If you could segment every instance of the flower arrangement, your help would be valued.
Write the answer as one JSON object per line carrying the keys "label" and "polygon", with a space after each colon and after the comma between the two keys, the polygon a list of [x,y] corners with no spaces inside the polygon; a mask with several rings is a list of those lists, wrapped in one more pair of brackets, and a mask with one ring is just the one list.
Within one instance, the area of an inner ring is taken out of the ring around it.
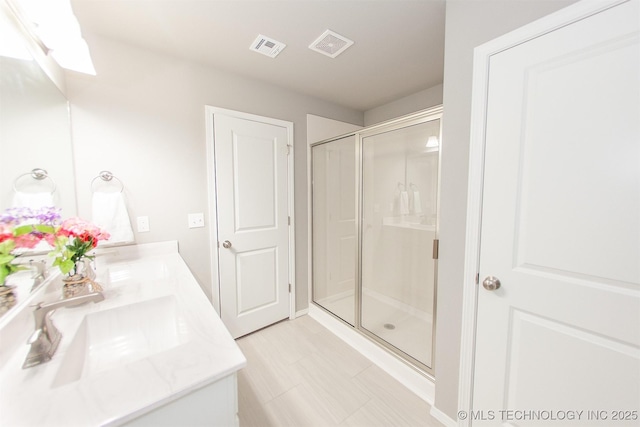
{"label": "flower arrangement", "polygon": [[4,282],[7,276],[23,268],[18,265],[14,264],[14,260],[23,252],[29,249],[34,249],[40,242],[45,241],[53,246],[56,225],[60,218],[60,210],[53,207],[46,207],[35,209],[22,207],[8,209],[0,215],[0,287]]}
{"label": "flower arrangement", "polygon": [[99,227],[84,220],[76,217],[67,219],[61,222],[60,209],[49,207],[34,209],[20,207],[6,209],[0,216],[0,287],[4,282],[7,276],[24,268],[14,262],[17,257],[23,252],[30,249],[35,249],[43,241],[47,243],[47,249],[54,248],[49,254],[55,258],[52,265],[58,267],[63,274],[75,275],[79,273],[78,268],[79,263],[85,259],[94,259],[88,253],[97,246],[99,241],[108,239],[110,235]]}
{"label": "flower arrangement", "polygon": [[54,244],[55,248],[50,254],[56,257],[53,262],[53,266],[58,266],[61,272],[70,276],[77,275],[78,271],[79,262],[88,259],[92,260],[95,256],[87,255],[89,251],[95,248],[100,240],[107,240],[110,236],[108,232],[93,224],[77,217],[75,217],[64,220],[60,226],[56,228]]}

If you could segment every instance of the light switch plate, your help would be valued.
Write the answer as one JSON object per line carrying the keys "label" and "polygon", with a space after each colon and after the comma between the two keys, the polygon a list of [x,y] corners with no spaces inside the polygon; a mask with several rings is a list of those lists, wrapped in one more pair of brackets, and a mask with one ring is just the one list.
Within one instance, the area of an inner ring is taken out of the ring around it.
{"label": "light switch plate", "polygon": [[188,227],[191,228],[199,228],[204,227],[204,214],[202,213],[191,213],[193,214],[188,214]]}
{"label": "light switch plate", "polygon": [[148,232],[150,231],[149,218],[148,216],[139,216],[141,217],[137,217],[137,231],[140,232]]}

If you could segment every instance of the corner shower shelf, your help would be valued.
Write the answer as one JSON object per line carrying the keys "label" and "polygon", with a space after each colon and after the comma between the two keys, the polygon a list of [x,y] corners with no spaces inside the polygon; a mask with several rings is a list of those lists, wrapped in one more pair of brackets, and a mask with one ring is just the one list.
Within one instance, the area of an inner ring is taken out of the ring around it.
{"label": "corner shower shelf", "polygon": [[419,230],[426,231],[435,231],[435,225],[430,225],[411,222],[408,221],[399,217],[383,217],[383,226],[395,227],[400,228]]}

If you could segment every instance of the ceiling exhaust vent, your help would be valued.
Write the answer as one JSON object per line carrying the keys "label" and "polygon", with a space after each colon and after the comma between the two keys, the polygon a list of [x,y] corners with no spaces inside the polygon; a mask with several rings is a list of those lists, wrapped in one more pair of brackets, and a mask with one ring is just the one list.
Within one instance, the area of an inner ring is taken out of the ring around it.
{"label": "ceiling exhaust vent", "polygon": [[275,58],[286,46],[286,44],[277,41],[263,35],[259,35],[255,40],[250,46],[250,50],[263,54],[272,58]]}
{"label": "ceiling exhaust vent", "polygon": [[330,30],[327,30],[309,46],[310,49],[323,54],[332,58],[336,57],[355,43],[351,40]]}

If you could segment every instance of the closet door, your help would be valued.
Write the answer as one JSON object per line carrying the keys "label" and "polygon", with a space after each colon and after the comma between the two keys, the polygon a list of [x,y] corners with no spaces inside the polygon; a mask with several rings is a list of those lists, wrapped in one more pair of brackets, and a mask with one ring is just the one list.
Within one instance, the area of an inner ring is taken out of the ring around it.
{"label": "closet door", "polygon": [[522,40],[514,35],[506,41],[514,47],[504,48],[500,39],[493,42],[495,54],[488,56],[489,69],[486,119],[483,204],[482,213],[473,407],[491,426],[501,422],[520,425],[539,425],[542,421],[534,417],[569,416],[562,425],[638,425],[640,394],[640,106],[640,72],[639,1],[630,1],[608,8],[593,3],[586,13],[587,3],[577,5],[574,21],[545,20],[547,33]]}
{"label": "closet door", "polygon": [[218,113],[214,119],[214,132],[218,251],[220,286],[221,318],[235,339],[288,317],[291,311],[290,290],[289,205],[288,143],[293,125],[279,120],[241,114],[235,116]]}

